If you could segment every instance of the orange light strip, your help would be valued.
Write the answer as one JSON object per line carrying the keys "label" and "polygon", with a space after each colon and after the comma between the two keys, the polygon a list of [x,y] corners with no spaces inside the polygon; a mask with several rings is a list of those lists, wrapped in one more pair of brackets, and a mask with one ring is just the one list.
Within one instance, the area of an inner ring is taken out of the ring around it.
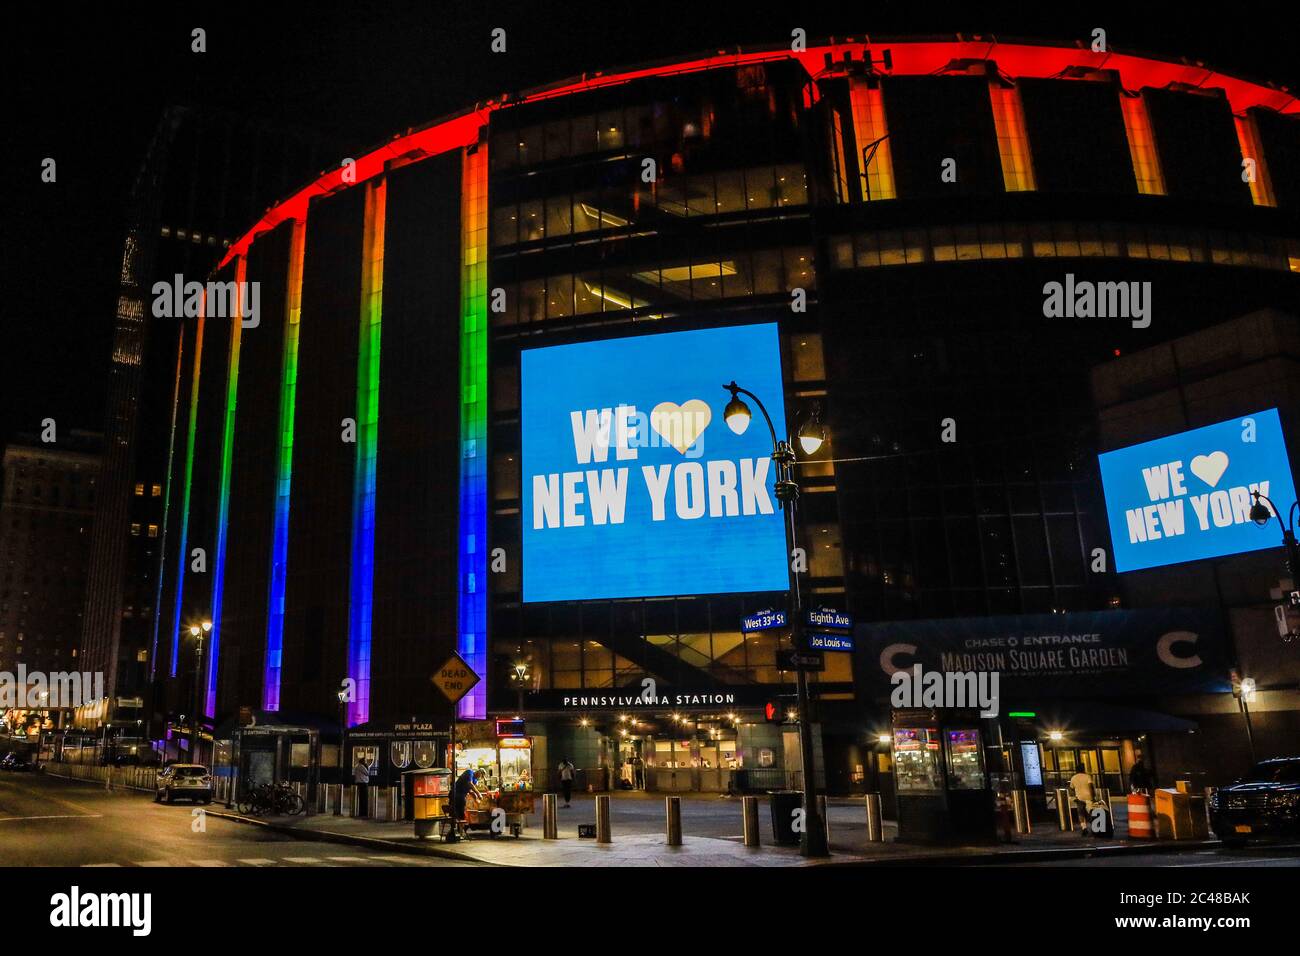
{"label": "orange light strip", "polygon": [[897,198],[891,151],[882,93],[879,87],[872,88],[865,79],[856,77],[850,80],[850,99],[859,165],[865,164],[865,178],[859,178],[859,188],[862,198],[867,201],[887,200]]}
{"label": "orange light strip", "polygon": [[1120,97],[1126,132],[1130,148],[1135,177],[1139,193],[1146,195],[1166,195],[1166,189],[1146,104],[1140,95],[1129,95],[1121,92]]}
{"label": "orange light strip", "polygon": [[1004,180],[1004,187],[1007,192],[1035,191],[1036,184],[1020,94],[1017,86],[1006,87],[995,79],[990,84],[990,98],[997,136],[1000,157]]}
{"label": "orange light strip", "polygon": [[1234,118],[1243,161],[1243,174],[1245,169],[1245,161],[1254,160],[1254,177],[1247,180],[1254,204],[1258,206],[1277,207],[1276,199],[1255,119],[1250,113]]}

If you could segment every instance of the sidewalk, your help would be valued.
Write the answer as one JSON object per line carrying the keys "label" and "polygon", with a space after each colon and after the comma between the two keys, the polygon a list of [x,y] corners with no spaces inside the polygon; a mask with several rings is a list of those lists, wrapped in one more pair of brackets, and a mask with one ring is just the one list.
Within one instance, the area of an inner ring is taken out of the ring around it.
{"label": "sidewalk", "polygon": [[596,821],[592,795],[575,796],[572,808],[560,808],[559,840],[541,839],[540,805],[520,838],[476,833],[452,845],[435,838],[416,839],[411,822],[383,822],[328,815],[290,818],[246,818],[215,805],[208,811],[218,816],[264,826],[283,833],[407,852],[428,854],[489,865],[516,866],[724,866],[792,867],[834,864],[883,865],[962,864],[1062,859],[1091,855],[1189,851],[1218,845],[1218,840],[1136,841],[1118,838],[1093,839],[1043,826],[1009,844],[934,847],[896,842],[897,825],[886,821],[884,843],[867,843],[864,805],[858,800],[831,800],[829,807],[832,857],[828,860],[807,860],[799,856],[797,847],[774,846],[767,800],[760,801],[761,848],[743,847],[740,799],[681,795],[683,846],[668,847],[664,836],[662,795],[619,793],[611,796],[611,844],[597,844],[594,839],[578,839],[576,827]]}

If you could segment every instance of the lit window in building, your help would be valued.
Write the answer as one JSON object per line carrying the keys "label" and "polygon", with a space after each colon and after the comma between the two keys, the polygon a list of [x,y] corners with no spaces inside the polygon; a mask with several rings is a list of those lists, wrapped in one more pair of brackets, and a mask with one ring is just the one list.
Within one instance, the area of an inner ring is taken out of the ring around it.
{"label": "lit window in building", "polygon": [[134,494],[137,496],[143,496],[144,492],[144,487],[143,483],[135,483]]}
{"label": "lit window in building", "polygon": [[159,497],[161,494],[161,485],[157,483],[153,483],[151,487],[151,497]]}
{"label": "lit window in building", "polygon": [[1166,191],[1157,153],[1149,115],[1145,101],[1138,95],[1121,94],[1121,104],[1138,190],[1142,195],[1165,195]]}
{"label": "lit window in building", "polygon": [[152,523],[148,525],[147,531],[148,537],[152,538],[156,538],[158,535],[158,525]]}
{"label": "lit window in building", "polygon": [[140,523],[132,523],[130,527],[130,531],[131,535],[136,536],[140,535],[141,527]]}

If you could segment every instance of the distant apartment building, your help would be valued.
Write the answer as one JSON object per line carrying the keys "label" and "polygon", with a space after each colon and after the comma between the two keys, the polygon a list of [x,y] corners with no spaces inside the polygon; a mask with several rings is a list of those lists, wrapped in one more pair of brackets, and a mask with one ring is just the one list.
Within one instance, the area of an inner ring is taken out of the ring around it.
{"label": "distant apartment building", "polygon": [[101,456],[101,437],[94,434],[73,431],[65,439],[47,444],[27,435],[5,447],[3,458],[3,492],[0,501],[0,673],[48,673],[81,670],[78,653],[84,591]]}

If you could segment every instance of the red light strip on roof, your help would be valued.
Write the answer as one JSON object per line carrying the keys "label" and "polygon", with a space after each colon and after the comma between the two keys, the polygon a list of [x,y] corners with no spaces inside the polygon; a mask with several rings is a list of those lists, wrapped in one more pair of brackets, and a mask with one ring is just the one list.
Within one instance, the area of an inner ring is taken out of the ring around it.
{"label": "red light strip on roof", "polygon": [[1170,62],[1116,52],[1094,53],[1090,49],[970,40],[958,41],[836,43],[795,53],[785,49],[726,54],[594,76],[535,90],[504,102],[495,102],[399,136],[356,160],[354,180],[345,183],[342,168],[332,170],[272,208],[246,233],[228,249],[218,269],[223,268],[236,257],[245,255],[254,238],[289,219],[304,218],[311,199],[351,187],[380,174],[387,165],[417,161],[472,144],[492,111],[524,103],[566,96],[650,77],[676,75],[769,62],[797,59],[812,77],[824,72],[827,53],[838,64],[846,52],[861,62],[863,51],[890,49],[893,67],[888,75],[927,75],[940,72],[954,60],[995,60],[1001,72],[1012,77],[1054,77],[1070,67],[1116,70],[1125,89],[1162,88],[1175,84],[1223,90],[1233,112],[1239,115],[1254,106],[1289,114],[1300,114],[1300,102],[1293,93],[1233,77],[1193,64]]}

